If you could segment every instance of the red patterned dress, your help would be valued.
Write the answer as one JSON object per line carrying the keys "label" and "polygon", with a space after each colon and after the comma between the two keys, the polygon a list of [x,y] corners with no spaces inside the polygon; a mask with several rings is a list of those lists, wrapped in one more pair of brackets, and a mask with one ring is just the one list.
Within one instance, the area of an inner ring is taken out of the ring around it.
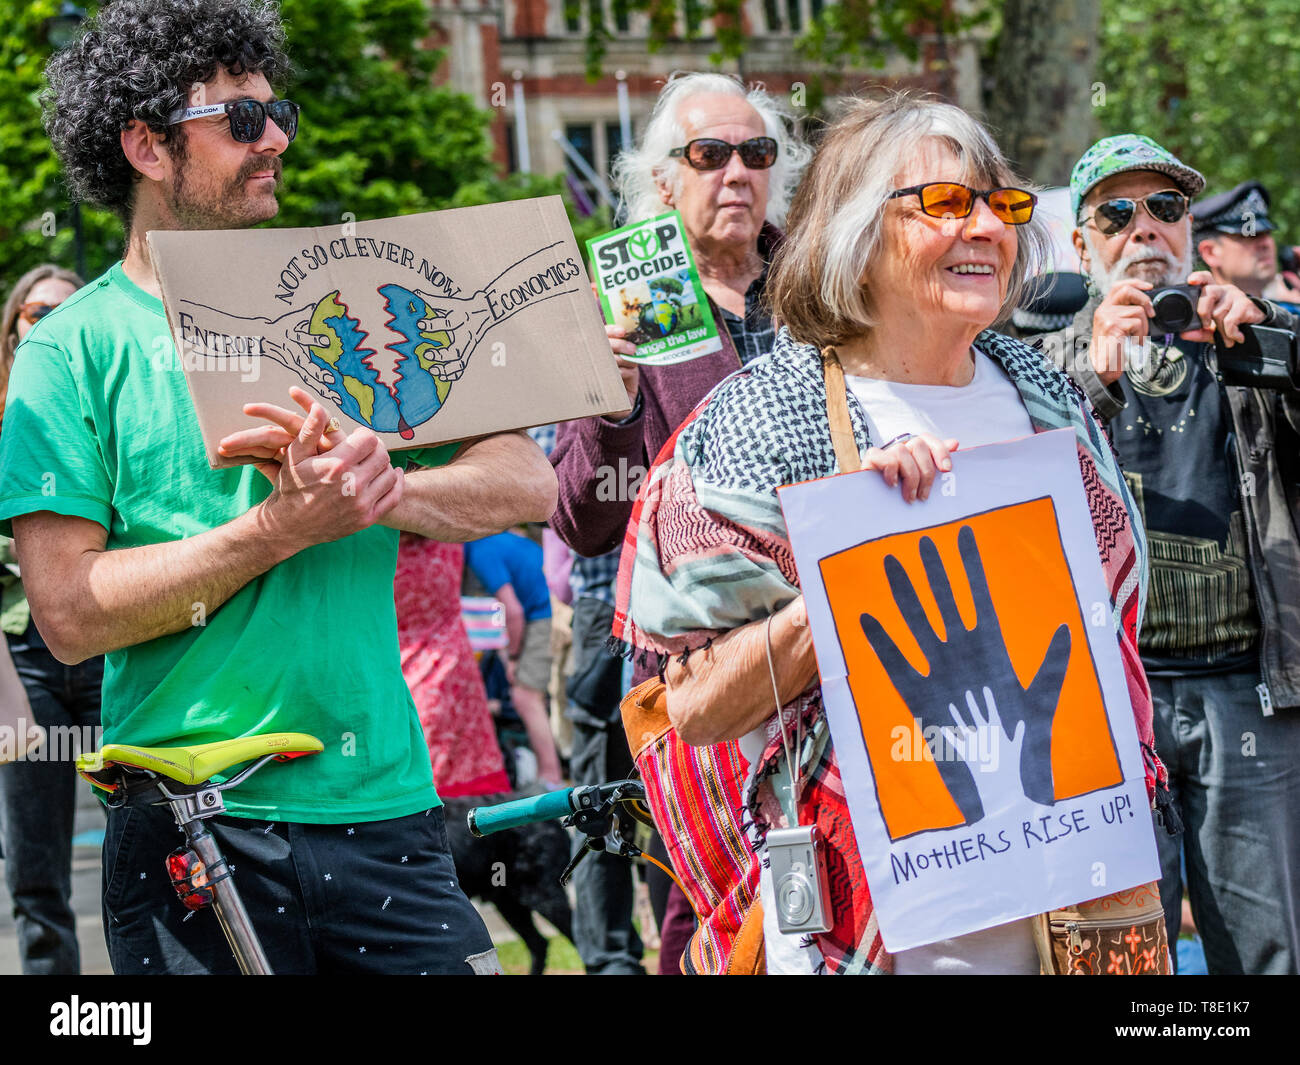
{"label": "red patterned dress", "polygon": [[486,694],[460,613],[460,593],[463,564],[463,545],[442,543],[402,533],[394,584],[402,672],[413,695],[431,757],[435,785],[440,797],[475,796],[509,791],[509,784],[486,698]]}

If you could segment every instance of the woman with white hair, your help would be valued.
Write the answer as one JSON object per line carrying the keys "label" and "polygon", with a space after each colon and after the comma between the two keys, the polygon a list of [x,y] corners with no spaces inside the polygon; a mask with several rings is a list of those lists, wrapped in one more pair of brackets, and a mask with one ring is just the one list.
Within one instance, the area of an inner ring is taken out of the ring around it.
{"label": "woman with white hair", "polygon": [[[771,353],[725,382],[682,428],[650,473],[620,575],[616,635],[663,663],[668,717],[685,743],[709,745],[736,739],[751,769],[743,793],[760,853],[768,828],[815,823],[826,845],[832,929],[803,942],[777,928],[770,870],[761,872],[761,917],[767,972],[1037,973],[1040,968],[1029,919],[893,955],[883,949],[822,706],[816,658],[776,488],[857,468],[876,471],[909,502],[924,498],[955,450],[1064,427],[1073,430],[1089,483],[1099,554],[1112,599],[1115,630],[1130,677],[1138,735],[1151,748],[1151,703],[1134,648],[1145,573],[1144,541],[1113,453],[1083,397],[1035,351],[988,328],[1014,308],[1031,260],[1043,245],[1033,193],[1023,188],[985,129],[952,105],[902,95],[854,103],[829,130],[790,209],[790,227],[767,287],[780,328]],[[799,728],[806,734],[789,767],[782,736]],[[795,810],[783,810],[777,787],[794,776]],[[1152,754],[1146,765],[1153,794],[1160,766]]]}
{"label": "woman with white hair", "polygon": [[[657,100],[639,145],[616,161],[616,178],[630,222],[648,219],[676,208],[680,213],[724,347],[718,352],[672,366],[642,367],[624,357],[636,352],[622,328],[606,327],[627,389],[631,413],[623,419],[592,418],[559,426],[552,460],[560,483],[560,501],[551,526],[580,556],[573,567],[575,675],[569,689],[574,707],[574,783],[599,783],[631,772],[631,758],[617,724],[619,699],[623,693],[622,662],[603,647],[612,627],[616,550],[627,528],[641,475],[689,412],[721,379],[770,349],[775,333],[764,301],[767,273],[790,197],[810,153],[792,132],[779,101],[724,74],[686,73],[670,78]],[[629,971],[627,943],[632,942],[630,873],[616,858],[585,861],[574,878],[579,902],[575,939],[589,971]],[[662,952],[662,971],[675,972],[694,921],[679,894]],[[695,957],[694,970],[710,971],[726,949]],[[692,753],[704,763],[701,773],[717,775],[708,751]],[[718,933],[724,947],[733,928]],[[644,666],[634,673],[638,680],[650,675]]]}

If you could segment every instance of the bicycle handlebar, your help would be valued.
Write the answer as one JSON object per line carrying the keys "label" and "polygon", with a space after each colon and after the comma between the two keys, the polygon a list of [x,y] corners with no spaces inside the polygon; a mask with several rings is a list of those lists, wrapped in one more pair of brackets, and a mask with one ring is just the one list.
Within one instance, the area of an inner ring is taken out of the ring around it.
{"label": "bicycle handlebar", "polygon": [[510,801],[493,806],[477,807],[468,812],[468,825],[472,834],[479,837],[523,825],[564,817],[574,812],[570,797],[575,789],[570,787]]}

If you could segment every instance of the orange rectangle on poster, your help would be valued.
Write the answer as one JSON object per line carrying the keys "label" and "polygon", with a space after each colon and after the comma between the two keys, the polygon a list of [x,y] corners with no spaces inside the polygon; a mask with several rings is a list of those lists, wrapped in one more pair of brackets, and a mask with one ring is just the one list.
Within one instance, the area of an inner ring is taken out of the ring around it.
{"label": "orange rectangle on poster", "polygon": [[[872,773],[880,809],[891,839],[965,823],[933,760],[923,756],[912,713],[868,641],[860,620],[865,611],[876,618],[914,669],[928,675],[929,665],[903,618],[885,576],[885,559],[892,555],[902,565],[938,638],[946,640],[942,619],[921,560],[920,543],[926,536],[935,543],[963,622],[969,629],[975,625],[975,607],[958,545],[958,534],[965,525],[972,528],[1011,665],[1023,688],[1029,686],[1057,629],[1064,623],[1070,629],[1070,655],[1053,725],[1051,749],[1053,787],[1058,800],[1121,784],[1123,778],[1088,637],[1051,499],[1044,497],[941,524],[871,540],[822,559],[820,567]],[[980,691],[980,662],[970,662],[970,689]],[[1102,613],[1097,622],[1111,629],[1110,604],[1097,604]]]}

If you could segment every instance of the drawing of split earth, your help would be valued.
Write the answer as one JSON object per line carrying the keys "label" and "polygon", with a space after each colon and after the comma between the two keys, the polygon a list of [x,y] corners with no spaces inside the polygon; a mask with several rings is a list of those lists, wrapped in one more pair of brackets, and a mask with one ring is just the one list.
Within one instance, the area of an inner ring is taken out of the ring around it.
{"label": "drawing of split earth", "polygon": [[326,375],[340,409],[351,418],[377,432],[398,432],[403,439],[411,439],[414,429],[434,416],[448,397],[453,381],[442,374],[442,364],[431,355],[453,346],[452,336],[447,330],[421,329],[440,317],[439,312],[416,293],[396,283],[378,287],[390,319],[386,328],[398,338],[383,346],[397,354],[391,386],[371,362],[376,352],[371,339],[336,290],[326,295],[313,307],[305,330],[317,339],[305,352],[307,360]]}

